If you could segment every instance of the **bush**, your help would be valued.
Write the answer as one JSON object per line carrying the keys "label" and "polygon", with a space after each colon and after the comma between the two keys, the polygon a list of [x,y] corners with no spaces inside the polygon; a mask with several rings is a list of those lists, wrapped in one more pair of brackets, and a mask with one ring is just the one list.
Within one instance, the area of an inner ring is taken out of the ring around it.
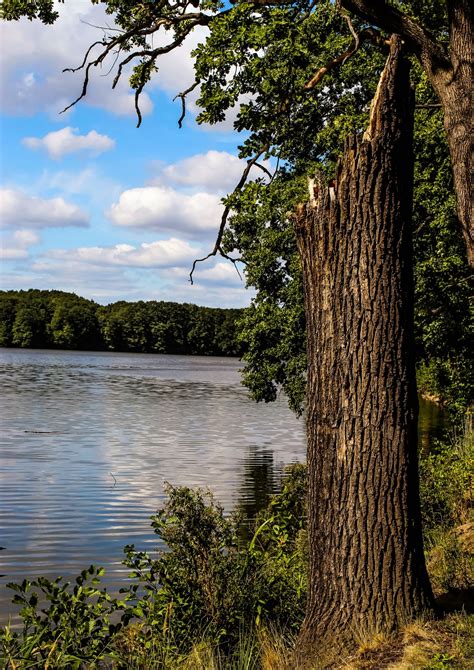
{"label": "bush", "polygon": [[0,630],[1,658],[6,668],[69,668],[73,670],[84,667],[95,668],[100,660],[109,655],[113,655],[112,646],[116,635],[122,626],[121,622],[112,622],[115,613],[125,609],[125,603],[111,598],[107,591],[97,588],[104,570],[91,566],[77,577],[73,587],[60,577],[53,581],[43,578],[30,582],[25,580],[20,584],[6,585],[16,593],[12,602],[21,606],[20,615],[24,626],[19,633],[8,626]]}

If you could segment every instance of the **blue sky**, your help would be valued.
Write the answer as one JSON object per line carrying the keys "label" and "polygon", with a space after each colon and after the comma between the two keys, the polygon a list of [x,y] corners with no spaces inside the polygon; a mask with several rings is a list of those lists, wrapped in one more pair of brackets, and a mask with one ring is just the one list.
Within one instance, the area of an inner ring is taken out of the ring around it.
{"label": "blue sky", "polygon": [[25,20],[1,24],[1,183],[0,204],[2,289],[58,289],[71,291],[105,304],[117,300],[171,300],[213,306],[245,306],[251,297],[232,265],[218,257],[198,266],[193,287],[188,280],[193,259],[211,250],[223,208],[219,199],[236,184],[244,166],[235,155],[239,138],[233,131],[231,117],[217,128],[200,127],[194,122],[195,104],[191,99],[183,129],[179,129],[180,102],[173,102],[173,96],[194,81],[190,51],[205,33],[203,27],[176,52],[166,55],[142,99],[143,123],[137,130],[133,98],[125,75],[114,92],[107,65],[92,78],[89,95],[68,113],[58,113],[77,96],[82,86],[82,74],[62,73],[63,68],[78,65],[88,45],[101,37],[101,31],[89,25],[111,25],[111,19],[100,6],[93,6],[86,0],[73,0],[59,6],[61,17],[53,27]]}

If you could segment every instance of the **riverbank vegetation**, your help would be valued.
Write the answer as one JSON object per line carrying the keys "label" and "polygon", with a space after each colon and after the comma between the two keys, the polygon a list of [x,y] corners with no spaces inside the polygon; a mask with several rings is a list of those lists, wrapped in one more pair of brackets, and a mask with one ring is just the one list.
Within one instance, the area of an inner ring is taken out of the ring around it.
{"label": "riverbank vegetation", "polygon": [[242,669],[351,668],[355,670],[468,668],[474,660],[474,616],[469,613],[469,590],[474,587],[474,518],[473,514],[474,444],[473,425],[467,422],[463,432],[447,441],[436,442],[429,454],[421,453],[421,489],[426,559],[439,610],[439,617],[412,622],[394,636],[363,630],[357,632],[358,646],[340,650],[337,639],[319,650],[317,661],[309,665],[293,656],[293,645],[303,618],[307,591],[306,468],[300,464],[291,466],[283,479],[280,491],[254,520],[237,513],[228,517],[209,492],[169,487],[166,505],[152,518],[152,528],[168,549],[151,555],[132,546],[125,547],[125,564],[131,573],[118,598],[112,597],[101,585],[102,569],[92,566],[81,573],[73,584],[45,579],[9,585],[21,610],[22,629],[6,626],[1,632],[3,666],[10,670],[31,668],[198,669],[207,670]]}
{"label": "riverbank vegetation", "polygon": [[106,350],[124,352],[237,356],[241,354],[242,347],[238,340],[236,324],[242,310],[200,307],[195,305],[160,301],[117,302],[104,306],[71,293],[30,289],[26,291],[0,291],[0,346],[8,347],[94,350]]}

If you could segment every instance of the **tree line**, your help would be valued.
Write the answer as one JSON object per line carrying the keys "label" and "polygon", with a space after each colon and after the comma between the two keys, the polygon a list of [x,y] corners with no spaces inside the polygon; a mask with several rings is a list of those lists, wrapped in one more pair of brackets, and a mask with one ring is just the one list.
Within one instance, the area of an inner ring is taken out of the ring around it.
{"label": "tree line", "polygon": [[0,347],[76,349],[85,350],[106,350],[128,352],[207,355],[238,356],[242,354],[242,346],[237,336],[237,322],[243,310],[201,307],[193,304],[159,301],[117,302],[103,306],[73,293],[30,289],[26,291],[0,291]]}

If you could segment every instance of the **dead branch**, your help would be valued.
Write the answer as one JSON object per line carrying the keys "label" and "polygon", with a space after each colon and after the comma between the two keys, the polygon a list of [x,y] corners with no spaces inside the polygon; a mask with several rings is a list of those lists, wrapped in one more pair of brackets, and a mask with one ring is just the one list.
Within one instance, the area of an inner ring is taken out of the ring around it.
{"label": "dead branch", "polygon": [[429,104],[415,104],[415,109],[427,109],[438,108],[438,109],[442,107],[442,104],[440,103],[431,103]]}
{"label": "dead branch", "polygon": [[[181,45],[194,28],[200,25],[207,26],[214,17],[200,12],[188,13],[184,12],[173,17],[159,17],[151,26],[147,27],[142,24],[137,25],[127,31],[120,32],[115,36],[99,41],[94,42],[87,50],[81,64],[74,68],[67,68],[63,71],[75,72],[85,70],[82,89],[80,95],[70,104],[63,109],[62,114],[74,106],[87,95],[90,77],[90,69],[102,64],[106,57],[116,48],[119,54],[129,43],[134,38],[142,38],[157,31],[161,27],[168,29],[186,22],[185,27],[181,27],[179,35],[172,41],[166,45],[152,49],[145,46],[132,52],[119,63],[112,85],[114,89],[123,73],[123,68],[134,60],[144,59],[144,73],[149,73],[154,62],[159,56],[170,52]],[[139,98],[147,81],[142,75],[135,92],[135,107],[138,119],[137,127],[140,126],[142,118],[139,106]],[[89,60],[92,49],[97,45],[101,45],[103,49],[95,59]]]}
{"label": "dead branch", "polygon": [[200,83],[197,79],[193,84],[184,91],[176,95],[173,99],[173,101],[180,97],[181,100],[182,110],[180,118],[178,120],[178,127],[181,128],[186,114],[186,96],[194,90]]}
{"label": "dead branch", "polygon": [[313,76],[303,87],[307,90],[311,90],[318,84],[327,73],[338,66],[343,64],[358,51],[362,42],[368,40],[380,45],[386,45],[390,44],[387,40],[383,39],[379,32],[371,28],[363,30],[358,35],[355,31],[349,17],[346,16],[353,38],[351,45],[346,51],[330,61],[316,72]]}
{"label": "dead branch", "polygon": [[[222,240],[231,207],[227,204],[224,209],[215,243],[213,249],[205,257],[194,260],[190,274],[190,283],[193,284],[193,275],[197,264],[205,261],[214,256],[219,255],[233,263],[240,277],[236,263],[242,259],[234,259],[226,254],[222,248]],[[270,146],[267,142],[253,158],[249,159],[238,183],[234,189],[232,195],[240,192],[246,182],[251,169],[258,162],[259,158],[267,152]]]}
{"label": "dead branch", "polygon": [[405,14],[397,8],[388,4],[386,0],[341,0],[341,6],[373,25],[389,33],[399,34],[415,54],[425,61],[435,62],[439,65],[449,65],[446,53],[440,47],[429,32],[407,14]]}

